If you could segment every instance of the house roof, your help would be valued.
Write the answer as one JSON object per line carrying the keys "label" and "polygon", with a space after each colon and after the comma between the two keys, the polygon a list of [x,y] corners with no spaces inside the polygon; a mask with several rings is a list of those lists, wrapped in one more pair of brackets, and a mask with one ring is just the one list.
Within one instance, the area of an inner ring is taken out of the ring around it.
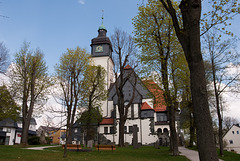
{"label": "house roof", "polygon": [[[36,131],[28,130],[28,134],[31,135],[37,135]],[[22,128],[17,128],[16,131],[18,132],[22,132]]]}
{"label": "house roof", "polygon": [[53,127],[41,126],[37,129],[39,130],[43,130],[47,132],[52,131],[58,131],[60,129],[55,127]]}
{"label": "house roof", "polygon": [[0,127],[4,127],[17,128],[18,127],[16,123],[13,119],[9,118],[7,118],[1,121],[0,122]]}
{"label": "house roof", "polygon": [[146,102],[142,103],[141,111],[142,110],[153,110],[155,109],[151,108],[151,106]]}
{"label": "house roof", "polygon": [[100,125],[113,125],[114,123],[114,122],[113,118],[105,118],[101,121],[103,122],[100,122]]}
{"label": "house roof", "polygon": [[155,112],[161,112],[166,111],[166,107],[167,107],[165,102],[162,89],[152,80],[144,80],[143,82],[145,85],[154,96],[155,98],[154,104],[154,108]]}

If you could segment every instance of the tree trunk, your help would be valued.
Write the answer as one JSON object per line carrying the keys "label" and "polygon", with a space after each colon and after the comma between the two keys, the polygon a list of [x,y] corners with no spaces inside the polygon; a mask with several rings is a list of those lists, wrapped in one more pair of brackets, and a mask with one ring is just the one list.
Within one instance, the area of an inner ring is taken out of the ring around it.
{"label": "tree trunk", "polygon": [[120,117],[119,126],[119,145],[120,147],[124,147],[124,128],[125,122],[124,118]]}
{"label": "tree trunk", "polygon": [[170,111],[169,115],[170,119],[169,120],[170,132],[171,142],[170,146],[174,156],[175,156],[179,155],[178,146],[178,138],[176,130],[175,121],[175,108],[172,106],[171,108],[170,106],[169,113]]}
{"label": "tree trunk", "polygon": [[189,115],[190,125],[189,130],[190,128],[190,136],[189,147],[193,147],[193,143],[195,138],[195,129],[194,122],[192,114],[192,112],[190,112]]}
{"label": "tree trunk", "polygon": [[200,28],[201,6],[201,0],[188,0],[184,1],[182,0],[179,7],[181,10],[183,21],[184,30],[180,30],[177,22],[176,15],[169,13],[173,16],[173,21],[177,36],[183,48],[188,64],[190,71],[191,92],[192,96],[194,119],[196,125],[197,131],[197,144],[199,152],[199,156],[201,161],[218,161],[214,139],[214,135],[213,130],[212,121],[209,109],[208,99],[206,86],[205,71],[201,52],[200,35]]}

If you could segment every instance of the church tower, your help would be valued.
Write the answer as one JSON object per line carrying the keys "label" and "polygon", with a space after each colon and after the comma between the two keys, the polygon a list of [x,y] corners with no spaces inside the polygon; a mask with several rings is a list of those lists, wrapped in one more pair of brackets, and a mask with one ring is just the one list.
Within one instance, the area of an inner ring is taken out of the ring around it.
{"label": "church tower", "polygon": [[[112,58],[112,45],[110,39],[106,36],[107,30],[105,26],[103,25],[103,21],[102,23],[98,30],[98,35],[97,37],[92,39],[91,42],[91,55],[95,66],[100,65],[106,70],[106,79],[105,77],[106,82],[107,90],[112,82],[113,83],[114,79],[113,81],[114,76],[113,71],[114,64]],[[103,17],[102,18],[103,20]]]}

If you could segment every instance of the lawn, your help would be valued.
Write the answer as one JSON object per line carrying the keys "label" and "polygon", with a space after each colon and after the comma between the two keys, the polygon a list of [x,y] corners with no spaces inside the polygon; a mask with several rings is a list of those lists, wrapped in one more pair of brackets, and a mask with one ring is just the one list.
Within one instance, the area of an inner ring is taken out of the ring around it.
{"label": "lawn", "polygon": [[175,157],[170,155],[168,149],[169,148],[163,147],[159,148],[161,149],[156,149],[153,147],[142,147],[139,149],[134,149],[131,147],[121,148],[117,148],[112,154],[112,151],[101,151],[99,152],[95,150],[96,151],[88,152],[68,152],[68,156],[67,158],[63,158],[63,151],[61,147],[51,148],[41,151],[32,150],[24,149],[14,146],[5,146],[1,145],[0,148],[0,160],[9,160],[13,161],[15,160],[22,161],[20,160],[29,161],[42,161],[53,161],[58,160],[56,161],[67,160],[74,160],[83,161],[81,160],[87,161],[85,160],[92,161],[122,161],[126,160],[135,161],[188,161],[188,159],[183,156],[179,156]]}
{"label": "lawn", "polygon": [[[225,161],[240,161],[240,154],[232,153],[234,152],[224,151],[224,156],[222,157],[218,157],[221,159]],[[197,151],[197,147],[195,146],[188,149],[195,150]],[[219,149],[217,149],[218,154],[220,154]]]}

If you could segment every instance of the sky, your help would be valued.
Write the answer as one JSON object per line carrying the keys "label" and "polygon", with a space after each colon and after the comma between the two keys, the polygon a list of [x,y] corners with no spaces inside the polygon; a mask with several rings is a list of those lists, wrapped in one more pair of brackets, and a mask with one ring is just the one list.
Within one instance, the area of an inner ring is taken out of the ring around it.
{"label": "sky", "polygon": [[137,7],[141,0],[65,0],[0,0],[0,14],[9,18],[0,17],[0,41],[3,41],[6,46],[10,51],[12,58],[15,53],[19,51],[24,41],[31,42],[31,48],[35,49],[39,47],[45,55],[45,59],[47,63],[50,73],[54,73],[54,66],[58,61],[62,53],[66,52],[66,48],[75,48],[78,46],[82,48],[86,48],[89,53],[90,50],[91,39],[95,38],[98,34],[97,31],[102,22],[102,10],[104,10],[104,18],[103,22],[108,31],[107,36],[111,35],[116,27],[121,29],[130,33],[133,31],[132,19],[137,13]]}
{"label": "sky", "polygon": [[[54,67],[59,60],[60,56],[65,52],[67,48],[75,48],[78,46],[82,48],[86,48],[90,54],[90,49],[91,39],[95,38],[98,34],[97,31],[102,22],[102,14],[104,15],[103,23],[108,31],[106,36],[110,36],[114,32],[114,28],[119,28],[132,34],[134,28],[132,22],[132,18],[137,15],[138,7],[145,0],[0,0],[0,27],[0,39],[10,51],[11,58],[13,58],[14,54],[19,51],[24,41],[30,42],[30,45],[32,49],[40,48],[45,55],[45,60],[48,66],[50,75],[54,73]],[[225,114],[240,119],[240,100],[239,96],[233,95],[227,95],[229,112]],[[240,30],[240,16],[236,16],[232,22],[232,26],[227,28],[238,36],[239,36]],[[240,49],[240,45],[238,45],[238,49]],[[204,9],[207,6],[203,6]]]}

